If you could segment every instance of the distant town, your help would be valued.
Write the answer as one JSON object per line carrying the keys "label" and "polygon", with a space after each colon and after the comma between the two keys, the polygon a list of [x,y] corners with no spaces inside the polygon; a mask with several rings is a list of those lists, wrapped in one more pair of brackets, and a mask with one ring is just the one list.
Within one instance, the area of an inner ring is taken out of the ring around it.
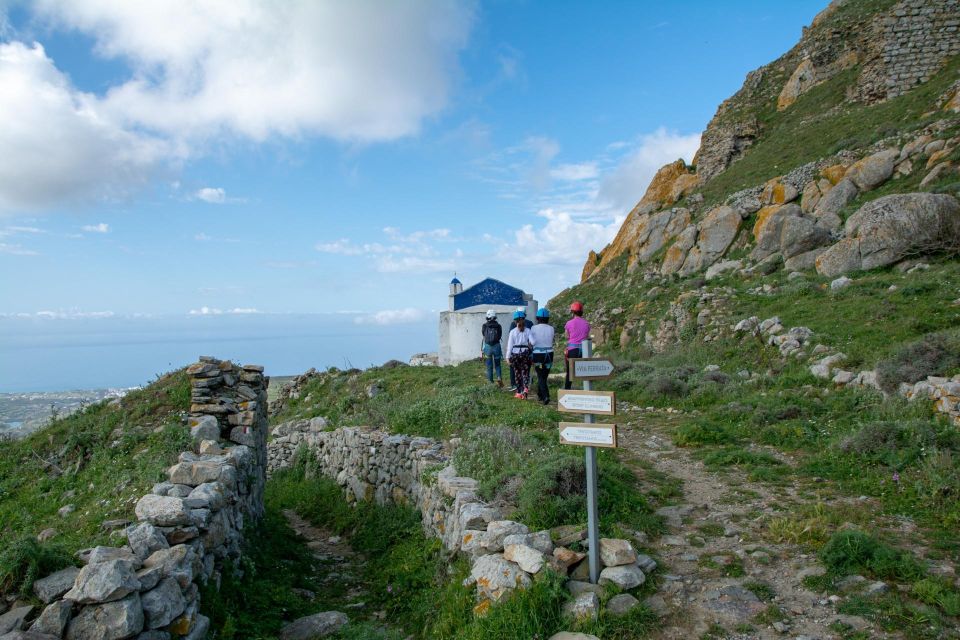
{"label": "distant town", "polygon": [[120,398],[127,394],[132,388],[123,389],[109,388],[107,389],[81,390],[53,392],[0,393],[0,439],[17,438],[28,434],[42,427],[55,417],[62,417],[73,413],[90,404],[109,399]]}

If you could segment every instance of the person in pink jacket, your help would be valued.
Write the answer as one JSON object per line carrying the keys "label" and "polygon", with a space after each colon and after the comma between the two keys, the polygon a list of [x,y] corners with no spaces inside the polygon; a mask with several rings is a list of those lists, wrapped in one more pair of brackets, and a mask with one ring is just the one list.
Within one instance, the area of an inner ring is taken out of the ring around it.
{"label": "person in pink jacket", "polygon": [[572,387],[570,358],[582,358],[582,342],[590,336],[590,323],[583,318],[583,303],[575,301],[569,306],[572,317],[565,325],[567,344],[565,351],[565,383],[564,388],[568,390]]}

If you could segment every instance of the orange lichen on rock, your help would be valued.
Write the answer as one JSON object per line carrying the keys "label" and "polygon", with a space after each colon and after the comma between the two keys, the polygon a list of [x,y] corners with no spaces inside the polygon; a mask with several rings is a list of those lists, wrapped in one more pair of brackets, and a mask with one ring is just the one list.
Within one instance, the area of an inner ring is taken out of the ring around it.
{"label": "orange lichen on rock", "polygon": [[775,204],[764,207],[757,212],[757,218],[754,226],[752,232],[755,239],[759,238],[771,216],[779,210],[783,205]]}
{"label": "orange lichen on rock", "polygon": [[825,168],[821,170],[821,175],[828,180],[829,180],[832,185],[836,185],[845,175],[848,167],[842,164],[837,164]]}

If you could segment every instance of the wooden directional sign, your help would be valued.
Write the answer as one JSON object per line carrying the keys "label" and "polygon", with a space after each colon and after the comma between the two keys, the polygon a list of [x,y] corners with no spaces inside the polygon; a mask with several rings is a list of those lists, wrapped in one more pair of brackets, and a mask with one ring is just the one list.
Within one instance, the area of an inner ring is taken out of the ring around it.
{"label": "wooden directional sign", "polygon": [[595,424],[560,422],[559,427],[560,440],[562,444],[611,448],[617,447],[617,426],[613,424]]}
{"label": "wooden directional sign", "polygon": [[615,415],[616,409],[615,392],[598,391],[560,390],[558,397],[558,409],[563,412],[572,413],[607,415]]}
{"label": "wooden directional sign", "polygon": [[571,378],[575,379],[584,380],[604,379],[611,377],[614,371],[614,366],[612,362],[604,358],[577,358],[569,360],[571,368]]}

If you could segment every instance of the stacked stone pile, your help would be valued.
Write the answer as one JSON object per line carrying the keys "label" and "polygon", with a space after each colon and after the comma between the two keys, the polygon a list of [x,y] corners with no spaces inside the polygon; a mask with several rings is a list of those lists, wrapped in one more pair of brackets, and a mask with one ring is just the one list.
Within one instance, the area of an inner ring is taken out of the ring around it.
{"label": "stacked stone pile", "polygon": [[[785,331],[778,315],[761,321],[754,316],[738,321],[731,329],[736,333],[762,336],[771,345],[777,346],[783,356],[807,357],[810,363],[809,370],[812,375],[822,380],[828,380],[837,385],[871,389],[882,392],[875,370],[849,371],[841,366],[847,355],[820,344],[815,345],[808,353],[804,348],[814,333],[805,327],[794,327]],[[951,378],[934,376],[912,383],[901,383],[898,390],[901,396],[911,401],[924,399],[933,401],[935,410],[949,416],[956,425],[960,426],[960,374]]]}
{"label": "stacked stone pile", "polygon": [[197,452],[185,451],[167,472],[168,480],[158,484],[136,503],[137,522],[125,530],[127,544],[120,548],[100,546],[80,552],[83,568],[70,567],[34,582],[34,593],[45,606],[39,616],[31,622],[32,607],[24,607],[15,619],[0,624],[0,633],[29,631],[26,638],[84,640],[139,638],[145,640],[185,639],[198,640],[206,636],[210,621],[200,613],[199,587],[212,579],[216,585],[225,560],[234,563],[239,559],[245,523],[262,516],[266,465],[265,385],[261,366],[238,367],[209,357],[188,368],[192,386],[192,403],[189,423]]}
{"label": "stacked stone pile", "polygon": [[[570,548],[584,541],[587,532],[576,527],[563,527],[550,531],[531,532],[524,524],[505,519],[498,508],[481,500],[477,493],[478,483],[475,479],[458,475],[443,444],[433,439],[389,434],[371,429],[351,427],[329,430],[323,418],[287,422],[274,427],[268,448],[269,470],[274,472],[290,465],[301,448],[314,456],[319,473],[335,480],[350,501],[371,500],[409,504],[421,512],[423,529],[427,535],[440,539],[449,551],[463,553],[472,560],[472,571],[465,584],[476,586],[479,612],[508,596],[513,590],[530,586],[534,576],[546,567],[571,578],[570,589],[578,597],[586,588],[596,601],[595,614],[601,587],[588,583],[588,568],[585,554]],[[601,540],[601,558],[604,565],[600,584],[613,583],[623,589],[638,587],[657,564],[647,556],[638,555],[627,540]],[[567,612],[578,617],[580,609]]]}
{"label": "stacked stone pile", "polygon": [[270,403],[269,410],[270,415],[274,416],[280,413],[286,405],[287,401],[291,399],[299,399],[305,386],[312,380],[323,375],[314,368],[312,368],[296,377],[290,384],[286,385],[279,390],[274,400]]}

